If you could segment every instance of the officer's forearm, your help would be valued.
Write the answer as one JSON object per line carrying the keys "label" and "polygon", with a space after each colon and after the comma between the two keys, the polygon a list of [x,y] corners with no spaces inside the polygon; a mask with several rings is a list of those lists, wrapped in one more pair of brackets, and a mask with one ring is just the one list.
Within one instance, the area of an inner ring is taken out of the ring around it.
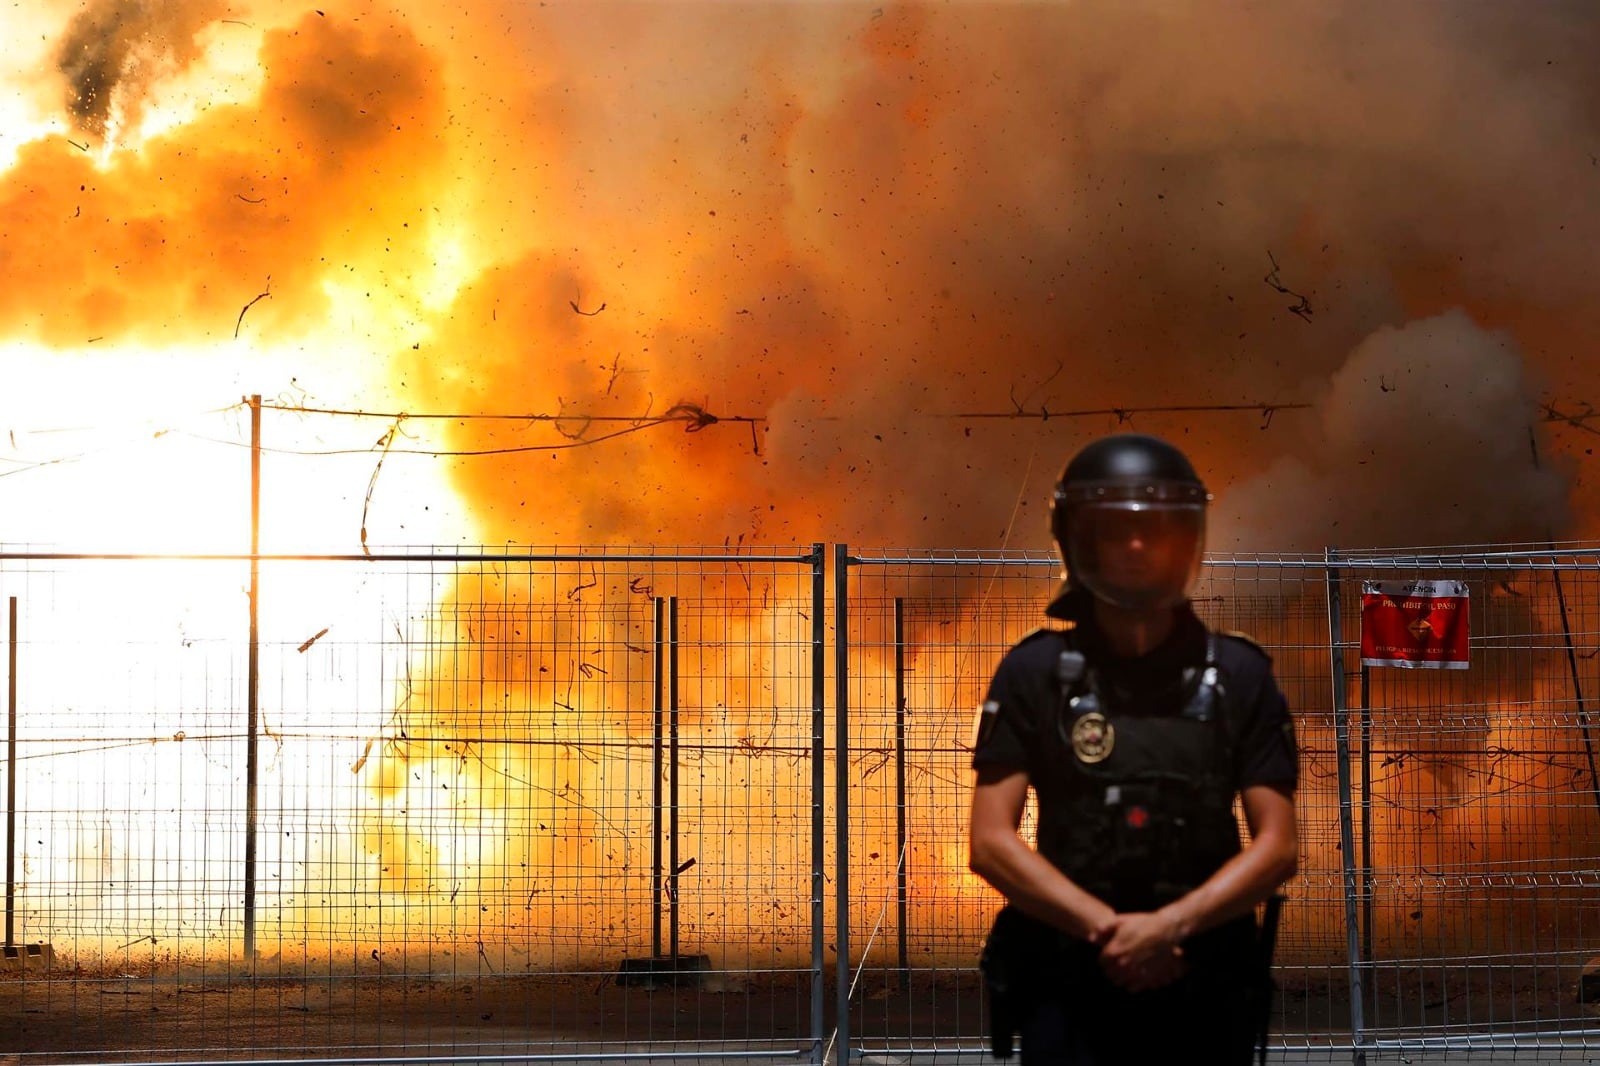
{"label": "officer's forearm", "polygon": [[1274,829],[1258,834],[1244,850],[1233,857],[1197,888],[1162,908],[1163,915],[1172,923],[1179,941],[1252,911],[1257,904],[1267,899],[1297,871],[1298,847],[1291,825],[1288,832]]}
{"label": "officer's forearm", "polygon": [[970,868],[999,891],[1014,906],[1028,915],[1081,939],[1095,940],[1116,916],[1112,908],[1071,881],[1046,859],[1015,835],[1007,833],[973,838],[970,859]]}

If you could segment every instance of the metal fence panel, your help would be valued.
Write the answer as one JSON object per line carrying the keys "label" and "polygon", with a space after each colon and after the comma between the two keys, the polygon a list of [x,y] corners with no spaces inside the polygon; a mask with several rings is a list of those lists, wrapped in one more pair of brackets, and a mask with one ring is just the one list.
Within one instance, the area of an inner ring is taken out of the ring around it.
{"label": "metal fence panel", "polygon": [[[1413,1049],[1486,1045],[1517,1049],[1600,1048],[1594,992],[1579,998],[1581,972],[1600,947],[1600,793],[1596,792],[1593,703],[1600,677],[1600,558],[1591,553],[1548,551],[1395,557],[1366,554],[1337,556],[1342,625],[1337,637],[1347,651],[1351,732],[1358,945],[1354,953],[1364,997],[1362,1043]],[[1470,667],[1460,671],[1361,667],[1359,615],[1363,580],[1463,580],[1469,594]]]}
{"label": "metal fence panel", "polygon": [[[1052,554],[889,552],[851,557],[848,705],[851,737],[849,896],[852,995],[849,1032],[863,1050],[883,1055],[983,1049],[986,1024],[975,960],[999,897],[966,869],[965,829],[971,732],[990,674],[1007,648],[1043,621],[1042,608],[1056,588],[1059,562]],[[1300,568],[1211,566],[1196,593],[1197,609],[1219,628],[1248,632],[1274,656],[1276,672],[1296,714],[1305,778],[1300,807],[1309,860],[1288,890],[1293,900],[1280,926],[1278,978],[1283,987],[1276,1030],[1291,1043],[1303,1047],[1348,1046],[1343,914],[1336,843],[1338,803],[1325,769],[1333,768],[1324,572]],[[932,999],[938,1006],[921,1012],[917,1004]],[[1032,810],[1024,819],[1024,833],[1032,830]]]}
{"label": "metal fence panel", "polygon": [[[1576,1001],[1579,972],[1593,951],[1599,846],[1590,733],[1598,619],[1592,556],[1454,555],[1211,558],[1195,598],[1198,612],[1218,628],[1247,632],[1268,651],[1295,716],[1301,751],[1302,870],[1289,885],[1278,940],[1274,1045],[1297,1054],[1490,1046],[1541,1051],[1600,1045],[1591,1005]],[[992,669],[1006,648],[1039,623],[1058,564],[1048,555],[879,552],[845,556],[847,609],[840,610],[841,705],[850,742],[840,804],[848,806],[849,834],[838,861],[849,961],[840,967],[849,1037],[864,1053],[908,1055],[981,1050],[985,1025],[974,959],[999,899],[964,869],[970,723]],[[1360,581],[1374,575],[1466,579],[1472,590],[1472,669],[1464,672],[1359,669]]]}
{"label": "metal fence panel", "polygon": [[[0,981],[0,1052],[40,1063],[87,1051],[95,1057],[440,1057],[712,1057],[983,1056],[985,1019],[974,959],[998,899],[966,870],[967,761],[974,711],[1000,654],[1038,622],[1058,565],[1047,553],[837,552],[831,606],[819,547],[797,553],[612,551],[259,560],[259,642],[245,641],[250,560],[0,555],[0,603],[18,605],[9,645],[7,945]],[[1299,1057],[1513,1048],[1520,1059],[1600,1046],[1577,984],[1600,925],[1600,816],[1592,730],[1600,644],[1600,557],[1575,551],[1209,559],[1196,606],[1212,624],[1249,633],[1272,654],[1302,742],[1302,861],[1280,929],[1274,1043]],[[1464,579],[1471,590],[1472,669],[1457,673],[1359,667],[1360,580],[1371,577]],[[830,668],[836,711],[830,750],[824,715]]]}
{"label": "metal fence panel", "polygon": [[14,553],[0,558],[0,602],[18,604],[7,687],[14,686],[14,877],[7,879],[7,968],[0,972],[0,1015],[21,1020],[0,1030],[0,1051],[43,1062],[67,1053],[228,1059],[241,1052],[334,1056],[635,1055],[643,1048],[694,1048],[706,1056],[816,1057],[822,1039],[822,552],[410,554],[371,558],[259,560],[259,641],[245,640],[250,582],[248,559],[109,559]]}
{"label": "metal fence panel", "polygon": [[847,916],[847,956],[838,980],[849,1001],[839,1010],[847,1040],[865,1054],[978,1053],[986,1049],[984,1008],[975,960],[997,902],[992,890],[967,870],[965,829],[971,730],[989,675],[1006,647],[1038,624],[1058,568],[1048,557],[972,553],[896,552],[848,555],[839,552],[849,584],[836,635],[845,662],[836,703],[847,718],[849,742],[841,782],[849,827],[836,860],[840,913]]}

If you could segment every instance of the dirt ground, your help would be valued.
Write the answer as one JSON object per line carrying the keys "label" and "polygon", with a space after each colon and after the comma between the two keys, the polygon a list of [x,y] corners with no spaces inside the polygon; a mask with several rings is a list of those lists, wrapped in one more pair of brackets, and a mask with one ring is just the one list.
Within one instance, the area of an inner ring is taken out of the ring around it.
{"label": "dirt ground", "polygon": [[194,982],[162,977],[51,973],[47,976],[0,975],[0,1019],[16,1019],[16,1025],[0,1023],[0,1055],[24,1055],[28,1063],[81,1062],[87,1052],[94,1061],[166,1061],[235,1058],[369,1057],[393,1054],[571,1051],[575,1045],[610,1046],[714,1041],[765,1046],[799,1046],[810,1029],[809,985],[788,977],[725,987],[712,975],[684,987],[622,984],[615,974],[434,979],[364,976],[301,980],[279,978]]}
{"label": "dirt ground", "polygon": [[[698,974],[679,985],[605,973],[554,976],[418,977],[398,975],[351,975],[316,978],[210,977],[53,971],[46,973],[0,973],[0,1064],[12,1055],[29,1064],[281,1058],[285,1059],[594,1052],[626,1048],[712,1046],[727,1050],[792,1050],[806,1045],[811,1028],[810,974]],[[1367,1022],[1390,1031],[1461,1026],[1587,1028],[1600,1024],[1594,1004],[1578,1004],[1569,983],[1533,972],[1498,975],[1492,987],[1464,976],[1411,980],[1397,973],[1378,983]],[[850,1022],[851,1035],[866,1046],[981,1046],[985,1019],[976,974],[968,971],[917,972],[903,989],[896,975],[867,976],[854,990]],[[1299,1042],[1324,1043],[1350,1031],[1342,976],[1283,973],[1275,1030]],[[832,987],[827,990],[826,1030],[832,1031]]]}

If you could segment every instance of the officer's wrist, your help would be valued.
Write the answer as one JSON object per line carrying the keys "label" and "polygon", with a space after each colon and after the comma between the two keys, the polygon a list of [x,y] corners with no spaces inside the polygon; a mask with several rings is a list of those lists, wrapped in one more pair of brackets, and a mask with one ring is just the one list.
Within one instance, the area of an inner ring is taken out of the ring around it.
{"label": "officer's wrist", "polygon": [[1158,914],[1164,921],[1171,947],[1177,948],[1193,934],[1194,920],[1175,905],[1169,905],[1160,909]]}
{"label": "officer's wrist", "polygon": [[1102,945],[1108,938],[1115,925],[1116,912],[1107,906],[1101,911],[1080,916],[1081,929],[1080,938],[1094,945]]}

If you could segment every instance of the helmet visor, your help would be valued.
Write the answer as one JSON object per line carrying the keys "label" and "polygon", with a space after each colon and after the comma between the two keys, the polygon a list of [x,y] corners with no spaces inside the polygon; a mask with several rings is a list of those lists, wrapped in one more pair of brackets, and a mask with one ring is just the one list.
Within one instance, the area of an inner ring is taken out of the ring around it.
{"label": "helmet visor", "polygon": [[1173,606],[1186,599],[1200,569],[1203,548],[1205,516],[1203,503],[1120,499],[1080,503],[1073,506],[1068,524],[1067,562],[1073,577],[1101,599],[1119,607],[1145,609]]}

